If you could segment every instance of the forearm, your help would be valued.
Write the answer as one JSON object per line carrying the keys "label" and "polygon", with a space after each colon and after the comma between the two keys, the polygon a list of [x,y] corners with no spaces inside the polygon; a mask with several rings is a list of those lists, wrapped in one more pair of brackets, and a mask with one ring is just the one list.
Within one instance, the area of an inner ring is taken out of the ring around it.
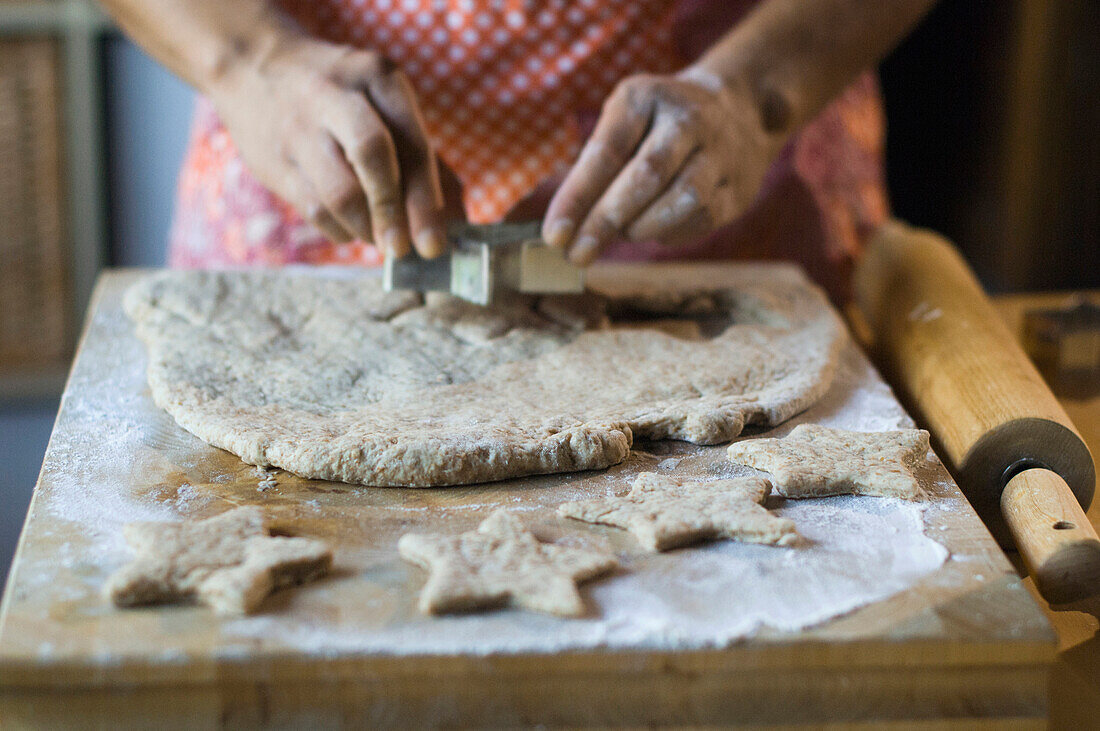
{"label": "forearm", "polygon": [[695,64],[696,72],[716,77],[728,86],[745,88],[757,100],[765,130],[779,137],[785,137],[811,119],[863,70],[874,65],[889,52],[934,4],[934,0],[766,0],[716,44]]}
{"label": "forearm", "polygon": [[262,57],[278,43],[301,33],[300,29],[269,0],[101,0],[102,4],[131,38],[172,71],[202,92],[208,93],[240,64]]}

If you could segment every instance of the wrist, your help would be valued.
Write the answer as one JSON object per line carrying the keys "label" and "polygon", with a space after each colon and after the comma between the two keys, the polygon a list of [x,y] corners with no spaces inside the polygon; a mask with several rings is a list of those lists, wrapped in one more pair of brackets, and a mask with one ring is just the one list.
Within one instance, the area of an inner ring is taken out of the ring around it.
{"label": "wrist", "polygon": [[287,19],[264,14],[251,28],[228,33],[218,41],[216,48],[210,53],[199,83],[200,91],[213,98],[234,94],[241,85],[261,73],[289,49],[306,41],[308,37]]}

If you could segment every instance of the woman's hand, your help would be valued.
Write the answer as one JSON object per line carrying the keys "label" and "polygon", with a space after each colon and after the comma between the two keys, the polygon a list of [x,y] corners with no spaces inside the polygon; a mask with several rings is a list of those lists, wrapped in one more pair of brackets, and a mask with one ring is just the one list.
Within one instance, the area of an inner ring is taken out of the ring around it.
{"label": "woman's hand", "polygon": [[549,205],[542,234],[549,245],[563,249],[575,264],[589,265],[607,245],[617,240],[659,241],[671,247],[699,239],[740,215],[753,202],[768,167],[781,148],[786,136],[767,133],[760,108],[748,90],[732,89],[705,72],[690,70],[671,76],[637,75],[623,80],[606,101],[596,128]]}
{"label": "woman's hand", "polygon": [[260,182],[293,205],[308,220],[334,241],[365,240],[374,242],[400,256],[408,252],[411,243],[422,256],[433,257],[445,251],[443,194],[437,165],[412,86],[405,76],[377,54],[299,36],[284,36],[230,67],[210,90],[212,100],[250,170]]}

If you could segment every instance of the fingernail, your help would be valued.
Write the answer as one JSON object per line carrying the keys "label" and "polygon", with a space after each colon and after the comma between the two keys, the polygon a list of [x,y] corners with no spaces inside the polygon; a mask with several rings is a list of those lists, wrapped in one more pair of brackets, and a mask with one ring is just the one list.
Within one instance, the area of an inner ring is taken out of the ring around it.
{"label": "fingernail", "polygon": [[589,234],[585,234],[579,238],[570,253],[569,258],[573,263],[582,265],[589,263],[596,253],[599,243],[595,237]]}
{"label": "fingernail", "polygon": [[416,247],[422,256],[431,257],[437,256],[443,252],[445,248],[445,242],[440,232],[434,229],[424,229],[416,236]]}
{"label": "fingernail", "polygon": [[565,219],[558,219],[549,223],[544,231],[544,240],[550,246],[555,248],[564,249],[572,235],[574,227],[572,221]]}

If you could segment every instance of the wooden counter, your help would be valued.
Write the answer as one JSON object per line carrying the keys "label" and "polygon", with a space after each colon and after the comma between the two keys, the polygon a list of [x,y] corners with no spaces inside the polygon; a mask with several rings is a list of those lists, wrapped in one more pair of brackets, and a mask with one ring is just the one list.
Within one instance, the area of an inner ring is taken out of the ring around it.
{"label": "wooden counter", "polygon": [[[151,404],[140,373],[141,349],[118,310],[120,294],[134,273],[107,273],[97,292],[0,611],[0,725],[108,724],[137,726],[338,723],[353,725],[490,724],[604,725],[867,722],[959,723],[995,720],[1040,726],[1047,715],[1045,682],[1055,639],[1041,611],[940,463],[931,460],[918,471],[931,500],[919,528],[950,552],[943,564],[896,594],[796,632],[765,627],[745,638],[710,646],[663,637],[659,628],[634,646],[569,645],[562,649],[491,654],[381,651],[370,643],[372,628],[416,630],[428,627],[413,610],[422,575],[399,561],[392,545],[401,531],[418,525],[408,506],[434,511],[453,528],[469,527],[502,500],[551,526],[554,506],[564,493],[597,494],[656,462],[641,449],[630,462],[603,472],[538,477],[467,488],[373,491],[279,475],[278,495],[257,491],[255,469],[188,436]],[[263,504],[319,531],[351,526],[337,547],[338,574],[326,582],[272,598],[249,628],[270,626],[269,633],[233,634],[238,626],[194,606],[120,611],[104,604],[98,593],[112,562],[87,553],[112,542],[83,516],[101,514],[120,496],[168,519],[216,512],[229,504]],[[853,376],[838,381],[822,403],[790,422],[828,420],[866,385],[899,409],[854,344],[847,348]],[[89,469],[87,457],[122,427],[137,429],[136,450],[111,481]],[[681,445],[651,447],[705,470],[718,470],[725,450]],[[525,627],[570,639],[560,620],[501,613],[499,624],[509,631]],[[650,265],[646,275],[668,282],[700,282],[701,268]],[[115,377],[120,387],[96,402],[81,397],[91,384]],[[621,283],[628,270],[609,265],[593,271],[593,281]],[[629,540],[608,528],[601,533],[620,551],[631,552]],[[346,646],[323,639],[341,636],[342,627],[350,631]],[[644,570],[646,557],[629,555],[635,569]],[[707,277],[730,270],[707,264]]]}

